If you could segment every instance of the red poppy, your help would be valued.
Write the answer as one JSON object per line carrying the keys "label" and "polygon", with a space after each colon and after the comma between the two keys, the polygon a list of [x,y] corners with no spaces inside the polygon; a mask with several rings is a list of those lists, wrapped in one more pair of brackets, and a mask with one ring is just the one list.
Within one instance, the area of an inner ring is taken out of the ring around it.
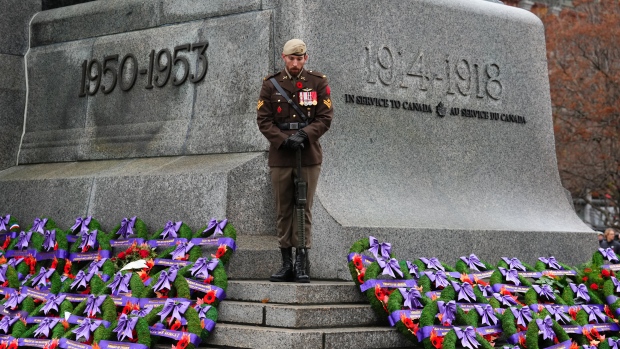
{"label": "red poppy", "polygon": [[6,250],[8,246],[9,245],[11,240],[9,236],[7,236],[5,241],[4,242],[3,246],[2,244],[2,249],[5,249]]}
{"label": "red poppy", "polygon": [[123,259],[127,256],[126,255],[125,252],[121,252],[118,254],[118,258]]}
{"label": "red poppy", "polygon": [[7,341],[1,341],[0,344],[0,349],[6,349],[7,347]]}
{"label": "red poppy", "polygon": [[72,264],[68,259],[65,259],[65,264],[63,273],[66,274],[70,273],[71,268]]}
{"label": "red poppy", "polygon": [[594,290],[598,290],[599,287],[598,286],[596,283],[592,283],[590,286],[590,289]]}
{"label": "red poppy", "polygon": [[296,87],[299,89],[303,88],[303,84],[299,81],[296,83]]}
{"label": "red poppy", "polygon": [[575,320],[576,320],[578,308],[572,307],[569,308],[569,313],[571,317]]}
{"label": "red poppy", "polygon": [[181,323],[177,318],[170,328],[170,330],[176,331],[177,330],[181,327]]}
{"label": "red poppy", "polygon": [[592,272],[592,269],[588,268],[586,268],[585,267],[584,272],[588,273]]}
{"label": "red poppy", "polygon": [[19,340],[15,339],[11,341],[9,345],[8,349],[17,349],[18,347],[18,341]]}
{"label": "red poppy", "polygon": [[85,253],[89,250],[90,246],[87,245],[83,247],[81,252],[84,253]]}
{"label": "red poppy", "polygon": [[176,346],[173,346],[173,348],[178,349],[185,349],[188,345],[190,343],[190,339],[189,335],[186,334],[182,336],[181,341],[180,339]]}
{"label": "red poppy", "polygon": [[277,113],[281,113],[282,109],[280,106],[278,106],[277,111]]}
{"label": "red poppy", "polygon": [[588,277],[586,276],[585,275],[582,279],[583,282],[587,282],[588,281]]}
{"label": "red poppy", "polygon": [[359,276],[357,278],[359,283],[362,284],[364,283],[364,278],[365,274],[366,273],[362,272],[361,273],[357,275]]}
{"label": "red poppy", "polygon": [[615,317],[612,312],[609,306],[607,305],[605,305],[604,308],[605,314],[612,319],[616,318]]}
{"label": "red poppy", "polygon": [[430,335],[431,344],[437,349],[441,349],[443,345],[443,342],[444,338],[436,335],[435,329],[434,331],[433,329]]}
{"label": "red poppy", "polygon": [[227,246],[222,244],[222,245],[219,246],[216,252],[215,257],[219,259],[220,258],[221,258],[226,254],[227,250]]}
{"label": "red poppy", "polygon": [[212,304],[216,299],[216,292],[213,290],[211,290],[207,292],[203,298],[204,302],[208,304]]}
{"label": "red poppy", "polygon": [[57,258],[54,258],[50,267],[50,268],[55,269],[56,269],[58,262]]}
{"label": "red poppy", "polygon": [[141,258],[145,258],[149,256],[149,252],[146,250],[141,250],[140,249],[139,254]]}
{"label": "red poppy", "polygon": [[326,94],[329,95],[331,94],[331,90],[329,86],[327,86],[326,89]]}
{"label": "red poppy", "polygon": [[576,342],[572,341],[571,344],[570,348],[568,349],[578,349],[579,347],[579,346]]}
{"label": "red poppy", "polygon": [[360,255],[356,254],[353,258],[352,261],[355,267],[359,270],[363,269],[364,266],[363,265],[362,259]]}
{"label": "red poppy", "polygon": [[611,273],[610,272],[610,271],[606,269],[602,269],[601,274],[603,275],[601,276],[608,277],[609,277]]}

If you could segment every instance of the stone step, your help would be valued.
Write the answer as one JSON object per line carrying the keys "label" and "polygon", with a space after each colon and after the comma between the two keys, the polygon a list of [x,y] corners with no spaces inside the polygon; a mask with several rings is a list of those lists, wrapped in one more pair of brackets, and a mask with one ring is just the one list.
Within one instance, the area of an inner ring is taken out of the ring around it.
{"label": "stone step", "polygon": [[236,242],[237,246],[237,250],[233,254],[227,267],[227,271],[229,279],[257,279],[268,280],[271,275],[281,266],[281,255],[278,246],[278,240],[276,236],[260,235],[239,235]]}
{"label": "stone step", "polygon": [[276,283],[265,280],[229,280],[226,301],[231,300],[251,302],[258,302],[268,304],[311,304],[315,305],[320,304],[368,303],[366,298],[352,281],[337,281],[319,280],[308,283],[296,283],[292,282]]}
{"label": "stone step", "polygon": [[339,304],[305,305],[270,304],[233,301],[228,300],[220,303],[218,321],[230,323],[301,329],[308,328],[346,327],[375,325],[380,321],[368,304]]}
{"label": "stone step", "polygon": [[220,346],[228,348],[290,348],[301,349],[310,348],[314,349],[351,348],[402,348],[411,347],[412,343],[408,340],[394,328],[388,327],[358,327],[311,329],[294,329],[256,326],[225,323],[218,322],[213,333],[208,338],[205,345]]}

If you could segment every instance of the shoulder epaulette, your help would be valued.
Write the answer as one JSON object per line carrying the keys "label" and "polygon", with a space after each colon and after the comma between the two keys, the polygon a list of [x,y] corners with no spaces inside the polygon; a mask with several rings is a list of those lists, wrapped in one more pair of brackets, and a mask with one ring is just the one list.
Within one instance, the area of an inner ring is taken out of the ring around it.
{"label": "shoulder epaulette", "polygon": [[263,80],[267,80],[273,77],[275,77],[281,73],[282,72],[276,72],[263,78]]}
{"label": "shoulder epaulette", "polygon": [[312,70],[308,70],[307,72],[312,75],[323,78],[326,78],[326,75],[322,73]]}

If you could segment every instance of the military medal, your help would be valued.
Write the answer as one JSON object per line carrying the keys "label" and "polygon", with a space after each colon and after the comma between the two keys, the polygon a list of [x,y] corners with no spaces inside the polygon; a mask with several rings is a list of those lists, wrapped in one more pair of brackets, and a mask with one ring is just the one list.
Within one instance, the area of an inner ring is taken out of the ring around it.
{"label": "military medal", "polygon": [[309,93],[311,94],[310,98],[312,105],[317,105],[318,101],[318,96],[316,91],[313,91]]}

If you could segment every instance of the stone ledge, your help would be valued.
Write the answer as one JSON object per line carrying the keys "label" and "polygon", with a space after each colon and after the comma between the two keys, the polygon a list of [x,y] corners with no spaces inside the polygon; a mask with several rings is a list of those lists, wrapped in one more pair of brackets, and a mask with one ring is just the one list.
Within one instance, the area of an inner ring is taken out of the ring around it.
{"label": "stone ledge", "polygon": [[305,284],[291,282],[277,283],[270,282],[267,280],[262,281],[256,280],[229,280],[229,286],[227,292],[227,299],[260,302],[265,301],[268,305],[275,304],[331,304],[354,303],[367,303],[366,299],[359,291],[354,283],[349,281],[328,281],[320,280]]}

